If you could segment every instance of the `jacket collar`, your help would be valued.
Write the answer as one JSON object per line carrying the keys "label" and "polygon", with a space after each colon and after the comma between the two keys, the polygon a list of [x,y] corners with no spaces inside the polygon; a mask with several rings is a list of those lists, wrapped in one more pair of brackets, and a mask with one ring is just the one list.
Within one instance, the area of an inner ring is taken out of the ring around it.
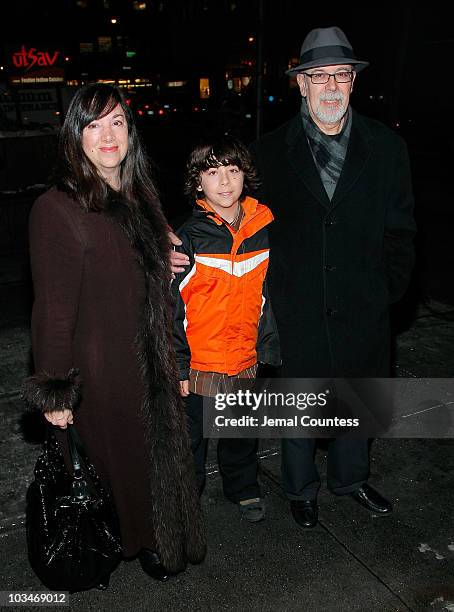
{"label": "jacket collar", "polygon": [[364,169],[370,154],[370,144],[371,134],[359,115],[353,109],[351,134],[342,171],[331,202],[327,195],[317,169],[306,137],[303,128],[301,119],[299,115],[290,121],[286,136],[286,141],[288,146],[287,153],[289,162],[299,177],[317,200],[327,209],[331,209],[339,204],[357,181]]}
{"label": "jacket collar", "polygon": [[[210,215],[217,224],[222,224],[227,222],[210,206],[206,200],[202,199],[197,199],[196,202],[197,206]],[[248,212],[252,214],[256,212],[258,201],[248,196],[241,202],[245,216]]]}
{"label": "jacket collar", "polygon": [[234,232],[228,223],[214,211],[210,205],[204,200],[196,200],[198,206],[195,210],[193,214],[208,217],[218,225],[224,225],[232,235],[235,243],[239,243],[243,240],[252,236],[273,221],[273,216],[269,208],[261,204],[254,198],[247,196],[241,203],[244,213],[244,217],[238,231]]}

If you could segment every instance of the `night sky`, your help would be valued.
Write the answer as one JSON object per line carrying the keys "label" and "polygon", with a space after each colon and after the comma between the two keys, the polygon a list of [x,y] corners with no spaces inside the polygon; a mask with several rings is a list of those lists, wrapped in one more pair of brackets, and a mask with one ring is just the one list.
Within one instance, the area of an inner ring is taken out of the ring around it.
{"label": "night sky", "polygon": [[[111,15],[125,14],[116,30],[129,35],[131,40],[153,50],[152,62],[162,70],[199,63],[213,65],[235,52],[239,42],[257,31],[258,0],[238,0],[234,2],[224,0],[148,2],[146,13],[124,12],[131,2],[110,0],[110,10],[94,12],[75,8],[76,2],[72,0],[27,1],[2,6],[2,17],[0,21],[0,36],[3,43],[38,39],[44,42],[70,45],[98,34],[108,34],[113,30],[107,18]],[[368,80],[373,79],[381,84],[388,82],[402,62],[406,66],[416,63],[426,68],[447,60],[442,41],[454,43],[451,20],[447,18],[447,5],[440,2],[418,6],[414,3],[383,5],[375,2],[368,6],[337,3],[335,8],[315,8],[304,2],[287,0],[263,0],[264,12],[264,59],[270,63],[298,55],[304,35],[312,28],[338,25],[345,31],[359,57],[363,57],[371,62]],[[229,9],[232,4],[236,5],[236,10]],[[163,11],[157,10],[162,3]]]}

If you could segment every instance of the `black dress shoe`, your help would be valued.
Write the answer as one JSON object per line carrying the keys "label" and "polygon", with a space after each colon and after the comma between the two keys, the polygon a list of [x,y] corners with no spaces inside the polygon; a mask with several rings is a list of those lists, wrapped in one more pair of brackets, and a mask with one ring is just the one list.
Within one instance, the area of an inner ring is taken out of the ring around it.
{"label": "black dress shoe", "polygon": [[154,579],[164,582],[168,580],[170,576],[169,572],[165,568],[161,562],[159,555],[155,552],[151,551],[147,549],[142,549],[138,555],[139,561],[144,572]]}
{"label": "black dress shoe", "polygon": [[110,575],[107,575],[99,580],[98,584],[95,585],[95,588],[103,591],[107,589],[109,585],[110,579]]}
{"label": "black dress shoe", "polygon": [[364,483],[359,489],[350,494],[352,498],[356,500],[361,505],[371,512],[378,514],[386,514],[391,512],[393,508],[392,504],[368,484]]}
{"label": "black dress shoe", "polygon": [[290,503],[291,512],[295,521],[303,528],[312,528],[316,526],[318,521],[318,508],[316,500],[291,500]]}

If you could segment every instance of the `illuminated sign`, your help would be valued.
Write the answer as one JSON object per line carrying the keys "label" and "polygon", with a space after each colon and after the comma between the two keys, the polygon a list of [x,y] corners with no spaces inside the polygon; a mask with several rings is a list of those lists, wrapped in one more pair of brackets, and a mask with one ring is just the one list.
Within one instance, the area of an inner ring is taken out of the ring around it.
{"label": "illuminated sign", "polygon": [[27,50],[24,44],[22,46],[21,51],[17,51],[12,54],[12,60],[13,66],[19,69],[23,68],[27,71],[31,70],[34,66],[45,67],[49,67],[54,66],[61,51],[55,51],[54,53],[50,53],[47,51],[38,51],[36,48],[32,47]]}
{"label": "illuminated sign", "polygon": [[61,83],[65,80],[63,76],[11,76],[10,79],[10,83],[14,85],[27,84],[31,85],[34,84],[42,84]]}
{"label": "illuminated sign", "polygon": [[10,64],[10,83],[14,85],[27,85],[59,83],[64,82],[64,55],[61,50],[53,48],[45,48],[36,44],[25,44],[15,47],[10,46],[9,50]]}

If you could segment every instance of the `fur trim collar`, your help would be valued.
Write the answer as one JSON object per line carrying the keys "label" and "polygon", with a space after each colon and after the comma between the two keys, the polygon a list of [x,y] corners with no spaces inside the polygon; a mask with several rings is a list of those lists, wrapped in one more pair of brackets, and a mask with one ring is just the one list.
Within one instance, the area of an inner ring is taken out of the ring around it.
{"label": "fur trim collar", "polygon": [[165,567],[172,572],[182,571],[188,560],[194,564],[203,560],[206,550],[202,529],[201,511],[195,480],[195,473],[188,433],[185,407],[179,393],[178,382],[179,378],[173,348],[172,323],[172,308],[171,304],[168,226],[160,208],[142,205],[139,209],[132,209],[117,201],[112,201],[108,213],[121,224],[137,254],[144,270],[146,282],[146,297],[141,328],[135,340],[146,390],[143,405],[146,438],[148,443],[150,459],[150,485],[152,489],[152,501],[151,518],[158,545],[158,552]]}

